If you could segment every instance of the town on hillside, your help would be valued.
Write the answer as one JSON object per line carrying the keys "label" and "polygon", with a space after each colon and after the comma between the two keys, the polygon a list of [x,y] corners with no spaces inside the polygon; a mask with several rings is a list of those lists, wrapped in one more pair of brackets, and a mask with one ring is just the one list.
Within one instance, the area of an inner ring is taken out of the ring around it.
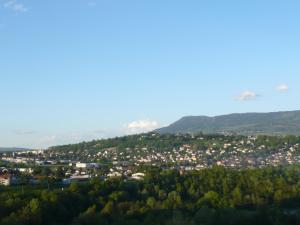
{"label": "town on hillside", "polygon": [[189,134],[165,135],[154,133],[146,133],[148,134],[135,135],[81,143],[78,144],[52,147],[46,150],[27,150],[15,152],[4,152],[0,153],[1,166],[0,171],[0,184],[5,186],[23,184],[37,185],[49,181],[62,184],[67,185],[73,182],[85,182],[93,178],[106,179],[121,177],[125,179],[141,180],[145,177],[146,168],[153,167],[159,167],[165,170],[177,170],[184,174],[187,171],[200,170],[217,166],[235,169],[252,168],[262,168],[270,166],[292,165],[300,163],[300,137],[292,136],[284,136],[280,137],[270,136],[245,136],[219,135]]}

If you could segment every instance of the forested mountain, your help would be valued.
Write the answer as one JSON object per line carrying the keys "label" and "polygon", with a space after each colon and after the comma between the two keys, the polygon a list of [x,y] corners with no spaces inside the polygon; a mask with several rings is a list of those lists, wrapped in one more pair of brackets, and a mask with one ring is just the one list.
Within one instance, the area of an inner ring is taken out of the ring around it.
{"label": "forested mountain", "polygon": [[283,135],[287,134],[300,135],[300,111],[290,111],[288,112],[257,113],[252,113],[234,114],[218,116],[214,117],[200,116],[191,116],[185,117],[167,127],[156,130],[156,132],[161,133],[196,133],[194,132],[213,133],[251,135],[263,134],[272,135]]}

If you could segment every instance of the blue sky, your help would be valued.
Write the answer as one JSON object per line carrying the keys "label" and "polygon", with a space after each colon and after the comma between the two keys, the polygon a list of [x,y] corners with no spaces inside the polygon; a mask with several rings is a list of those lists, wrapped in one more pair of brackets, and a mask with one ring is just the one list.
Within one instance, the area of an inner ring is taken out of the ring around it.
{"label": "blue sky", "polygon": [[92,1],[78,0],[57,0],[45,1],[23,0],[0,0],[0,76],[1,80],[0,95],[0,146],[47,147],[53,145],[114,136],[145,131],[168,124],[186,115],[217,115],[238,112],[259,112],[293,110],[300,109],[299,105],[300,93],[299,89],[300,77],[299,57],[300,53],[300,28],[299,1],[254,0],[250,1],[148,0],[96,0]]}

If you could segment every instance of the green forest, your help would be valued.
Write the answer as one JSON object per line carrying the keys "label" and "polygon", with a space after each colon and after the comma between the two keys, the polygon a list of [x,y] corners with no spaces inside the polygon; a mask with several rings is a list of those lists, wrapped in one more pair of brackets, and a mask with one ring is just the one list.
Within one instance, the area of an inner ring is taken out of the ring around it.
{"label": "green forest", "polygon": [[121,179],[102,180],[94,179],[87,183],[73,183],[67,187],[52,187],[48,188],[34,187],[0,187],[0,225],[122,225],[180,225],[271,225],[293,225],[300,224],[300,167],[296,166],[288,167],[272,167],[261,169],[252,169],[234,170],[217,167],[181,174],[175,170],[164,170],[157,168],[149,168],[144,181],[132,181]]}

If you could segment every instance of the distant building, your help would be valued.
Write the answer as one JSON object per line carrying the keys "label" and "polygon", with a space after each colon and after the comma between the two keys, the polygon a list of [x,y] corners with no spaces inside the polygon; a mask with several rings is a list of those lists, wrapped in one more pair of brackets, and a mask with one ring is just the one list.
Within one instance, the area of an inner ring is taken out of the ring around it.
{"label": "distant building", "polygon": [[80,163],[76,163],[76,168],[81,169],[87,169],[98,168],[99,166],[99,164],[97,163],[82,163],[78,162]]}
{"label": "distant building", "polygon": [[31,168],[17,168],[17,170],[23,173],[31,173],[29,174],[33,173],[33,169]]}
{"label": "distant building", "polygon": [[4,174],[0,175],[0,186],[9,186],[14,184],[18,184],[19,183],[19,179],[17,177],[11,176],[13,175],[6,173],[8,174]]}
{"label": "distant building", "polygon": [[108,178],[120,177],[123,175],[121,173],[117,172],[112,172],[108,174],[107,175]]}
{"label": "distant building", "polygon": [[132,174],[131,178],[135,180],[143,180],[145,176],[145,174],[143,173],[134,173],[136,174]]}
{"label": "distant building", "polygon": [[87,182],[91,177],[88,175],[81,175],[79,176],[71,176],[70,178],[64,179],[62,181],[63,184],[66,185],[73,183]]}
{"label": "distant building", "polygon": [[5,175],[0,175],[0,185],[5,186],[10,186],[12,182],[11,181],[11,175],[9,174],[3,174]]}
{"label": "distant building", "polygon": [[76,168],[87,169],[90,167],[89,163],[76,163]]}

